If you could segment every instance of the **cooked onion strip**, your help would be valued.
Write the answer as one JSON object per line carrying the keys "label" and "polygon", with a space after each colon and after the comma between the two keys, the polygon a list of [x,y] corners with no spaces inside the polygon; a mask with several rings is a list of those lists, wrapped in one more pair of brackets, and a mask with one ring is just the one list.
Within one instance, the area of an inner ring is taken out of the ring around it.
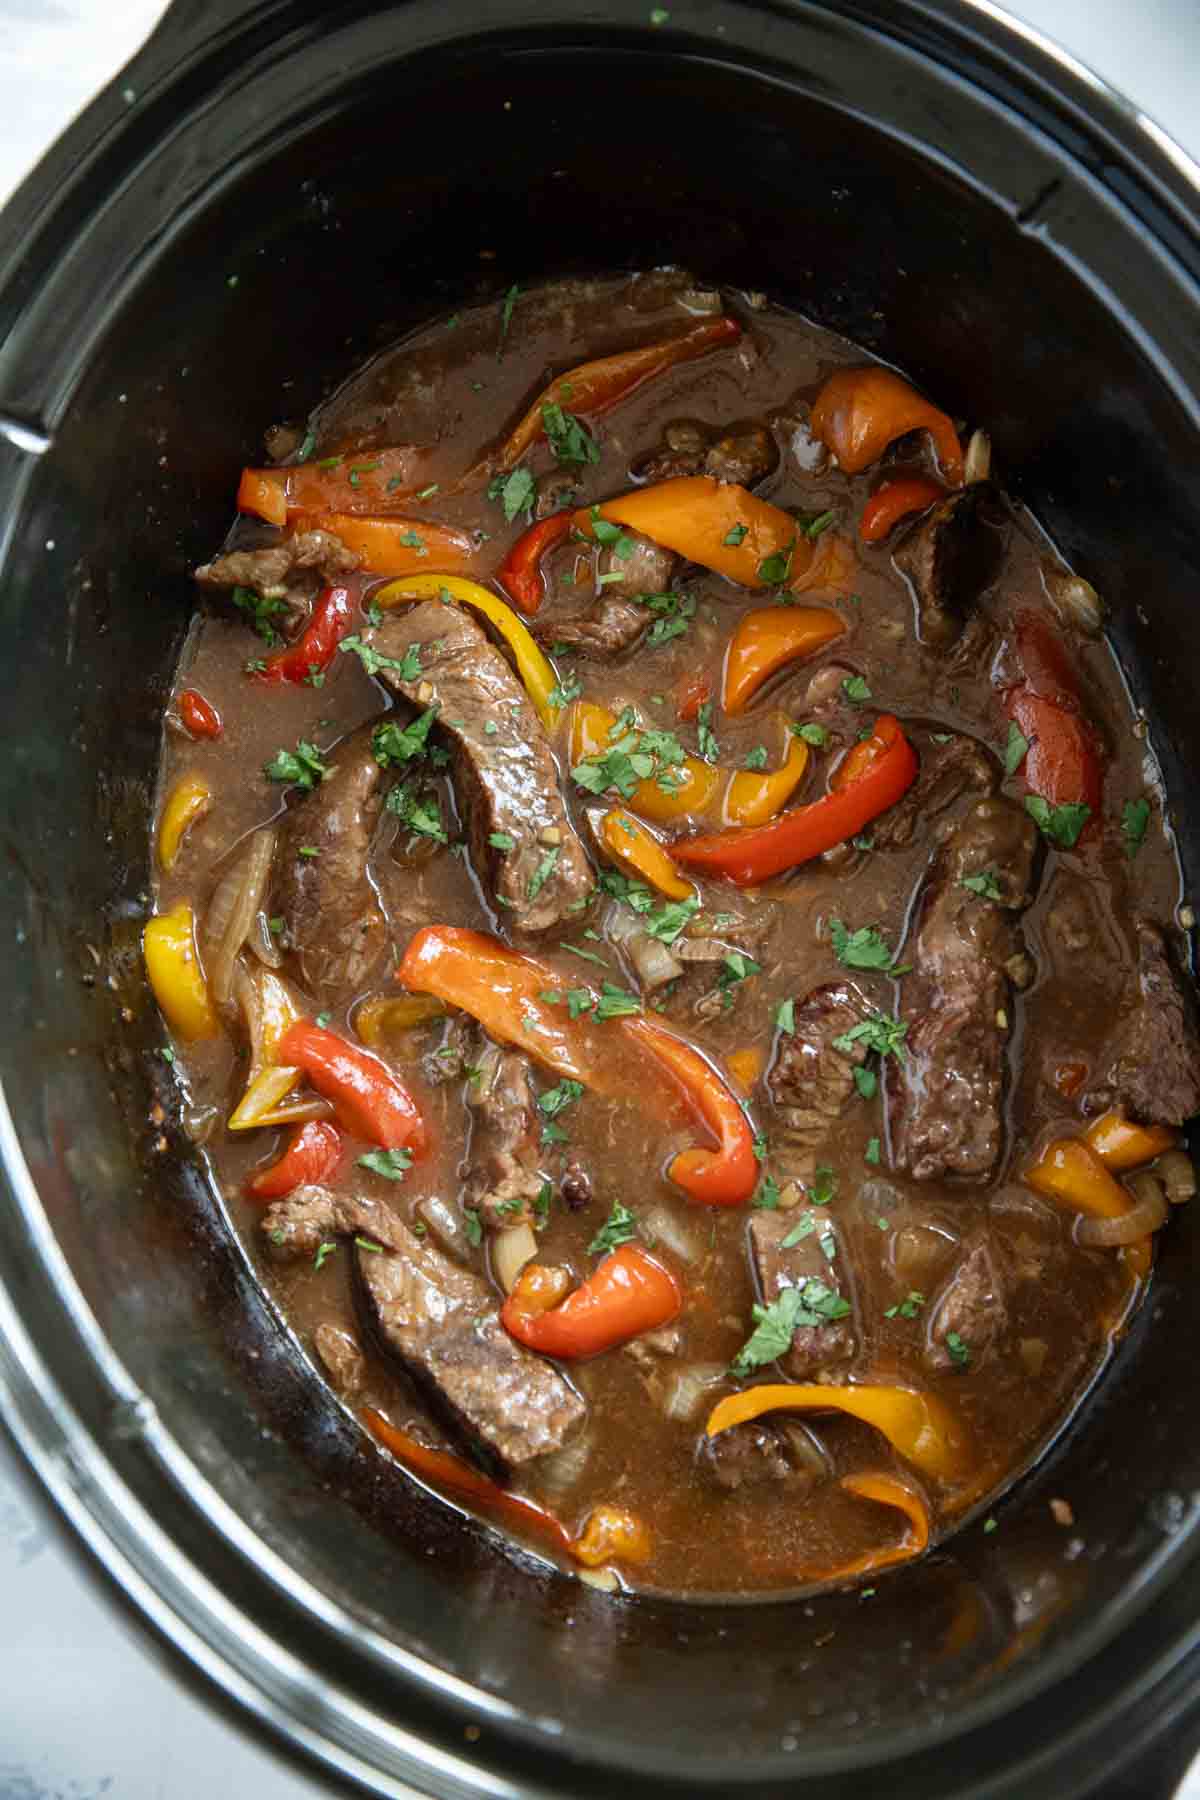
{"label": "cooked onion strip", "polygon": [[257,914],[263,905],[277,836],[273,829],[262,829],[253,834],[244,853],[223,876],[212,896],[205,920],[203,948],[210,991],[219,1007],[228,1008],[232,1001],[237,957],[250,934]]}
{"label": "cooked onion strip", "polygon": [[1163,1181],[1168,1202],[1173,1205],[1183,1204],[1192,1199],[1196,1191],[1196,1174],[1191,1158],[1182,1149],[1173,1149],[1160,1156],[1152,1172]]}
{"label": "cooked onion strip", "polygon": [[1146,1172],[1129,1175],[1126,1185],[1135,1200],[1130,1210],[1116,1217],[1079,1216],[1074,1231],[1076,1242],[1085,1247],[1120,1247],[1130,1245],[1158,1230],[1166,1221],[1169,1209],[1162,1184],[1155,1175]]}
{"label": "cooked onion strip", "polygon": [[521,1223],[507,1228],[497,1233],[492,1241],[491,1249],[492,1267],[497,1280],[507,1293],[511,1294],[521,1270],[537,1256],[537,1240],[529,1223]]}

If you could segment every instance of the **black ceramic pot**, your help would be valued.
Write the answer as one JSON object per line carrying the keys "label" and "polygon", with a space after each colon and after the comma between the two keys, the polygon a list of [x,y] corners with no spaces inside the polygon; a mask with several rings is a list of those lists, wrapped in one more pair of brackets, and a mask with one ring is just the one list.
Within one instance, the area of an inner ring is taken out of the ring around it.
{"label": "black ceramic pot", "polygon": [[[394,4],[177,0],[148,47],[56,146],[0,217],[0,422],[3,998],[0,1379],[10,1427],[66,1517],[144,1614],[226,1693],[292,1742],[385,1794],[404,1776],[436,1796],[687,1794],[1069,1798],[1125,1769],[1129,1793],[1157,1800],[1192,1741],[1200,1623],[1195,1207],[1167,1235],[1152,1295],[1108,1379],[1053,1457],[1000,1507],[1000,1530],[968,1529],[942,1554],[859,1595],[725,1609],[614,1601],[522,1559],[388,1469],[317,1381],[187,1160],[184,1140],[150,1112],[163,1070],[137,949],[148,880],[145,831],[161,704],[193,600],[186,571],[225,531],[234,472],[283,405],[298,416],[362,356],[438,306],[548,274],[682,261],[709,278],[762,288],[908,368],[954,410],[988,422],[1005,475],[1113,604],[1114,631],[1175,796],[1185,868],[1200,848],[1195,547],[1200,538],[1197,188],[1188,162],[1065,60],[962,0],[689,0],[656,26],[646,0],[412,0]],[[1073,1498],[1076,1534],[1050,1523],[1047,1496]]]}

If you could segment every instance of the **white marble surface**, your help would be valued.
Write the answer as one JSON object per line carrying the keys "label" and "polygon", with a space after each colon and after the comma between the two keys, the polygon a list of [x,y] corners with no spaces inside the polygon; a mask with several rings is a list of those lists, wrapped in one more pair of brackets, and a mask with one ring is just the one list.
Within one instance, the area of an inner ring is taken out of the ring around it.
{"label": "white marble surface", "polygon": [[[169,1663],[79,1569],[0,1437],[0,1593],[5,1624],[0,1636],[0,1800],[211,1800],[212,1794],[254,1795],[256,1800],[316,1800],[329,1791],[322,1782],[299,1775],[183,1689]],[[0,201],[91,94],[117,70],[166,9],[161,0],[0,0]],[[1056,39],[1125,93],[1200,158],[1200,0],[1015,0],[1008,10]],[[1200,1769],[1193,1769],[1176,1800],[1200,1800]]]}

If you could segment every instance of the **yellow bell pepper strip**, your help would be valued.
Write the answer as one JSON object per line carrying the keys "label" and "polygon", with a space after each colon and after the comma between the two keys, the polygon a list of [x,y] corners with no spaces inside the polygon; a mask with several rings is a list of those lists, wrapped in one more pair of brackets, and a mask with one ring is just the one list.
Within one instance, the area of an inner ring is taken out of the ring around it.
{"label": "yellow bell pepper strip", "polygon": [[[626,797],[630,810],[662,824],[685,815],[702,815],[715,799],[722,777],[718,770],[695,758],[686,757],[683,763],[671,766],[672,785],[665,789],[654,777],[639,781],[633,793]],[[573,768],[585,761],[603,758],[614,749],[614,741],[624,741],[615,716],[603,707],[587,701],[575,702],[570,721],[570,759]]]}
{"label": "yellow bell pepper strip", "polygon": [[896,1386],[870,1385],[837,1387],[791,1383],[758,1385],[724,1397],[714,1408],[705,1427],[710,1438],[734,1426],[774,1411],[840,1411],[859,1419],[880,1431],[901,1457],[929,1477],[951,1482],[963,1472],[968,1459],[968,1443],[963,1427],[947,1405],[932,1393]]}
{"label": "yellow bell pepper strip", "polygon": [[877,460],[892,441],[914,430],[926,429],[932,438],[943,475],[952,486],[960,486],[964,478],[964,462],[960,441],[949,416],[934,407],[897,373],[876,364],[862,367],[837,369],[828,379],[811,408],[811,432],[835,455],[842,470],[850,474],[861,472]]}
{"label": "yellow bell pepper strip", "polygon": [[679,876],[667,852],[656,838],[643,825],[622,809],[616,808],[605,815],[600,828],[600,836],[604,846],[618,863],[656,889],[668,899],[679,901],[687,899],[695,892],[694,887]]}
{"label": "yellow bell pepper strip", "polygon": [[728,715],[741,714],[765,681],[775,672],[793,662],[806,658],[846,631],[844,620],[827,608],[774,606],[755,609],[744,615],[732,637],[726,653],[722,705]]}
{"label": "yellow bell pepper strip", "polygon": [[[1065,1138],[1051,1141],[1035,1164],[1025,1171],[1024,1180],[1036,1192],[1054,1201],[1094,1217],[1118,1217],[1134,1209],[1134,1202],[1127,1190],[1117,1181],[1087,1142],[1082,1139]],[[1152,1261],[1152,1240],[1144,1239],[1124,1247],[1123,1257],[1130,1269],[1141,1278],[1148,1274]]]}
{"label": "yellow bell pepper strip", "polygon": [[[786,586],[808,569],[816,547],[792,516],[736,484],[727,484],[702,475],[669,479],[601,503],[597,509],[601,517],[639,532],[657,543],[748,588]],[[574,524],[584,536],[593,537],[591,508],[574,513]]]}
{"label": "yellow bell pepper strip", "polygon": [[636,1017],[623,1020],[625,1034],[641,1043],[678,1084],[690,1108],[718,1140],[718,1149],[694,1148],[677,1153],[668,1166],[667,1175],[698,1205],[739,1206],[749,1199],[758,1182],[759,1166],[754,1151],[754,1133],[741,1104],[711,1064],[694,1047],[647,1017]]}
{"label": "yellow bell pepper strip", "polygon": [[900,1544],[867,1552],[846,1563],[824,1571],[805,1571],[807,1578],[835,1581],[856,1579],[911,1560],[926,1551],[930,1537],[930,1515],[923,1498],[906,1484],[887,1473],[864,1473],[842,1477],[839,1484],[843,1489],[859,1498],[897,1510],[903,1514],[909,1528]]}
{"label": "yellow bell pepper strip", "polygon": [[195,774],[181,776],[173,787],[164,807],[160,821],[157,844],[158,861],[163,871],[170,871],[177,860],[184,836],[191,826],[208,812],[212,803],[211,787],[203,778]]}
{"label": "yellow bell pepper strip", "polygon": [[503,444],[497,456],[483,468],[512,469],[526,452],[546,436],[543,407],[564,406],[576,414],[596,414],[604,411],[633,392],[642,383],[674,365],[703,356],[715,348],[734,343],[742,336],[740,325],[732,318],[722,317],[698,323],[677,338],[625,351],[578,366],[555,379],[544,389]]}
{"label": "yellow bell pepper strip", "polygon": [[744,1093],[749,1093],[761,1074],[765,1061],[764,1051],[756,1047],[745,1047],[728,1054],[725,1059],[729,1071]]}
{"label": "yellow bell pepper strip", "polygon": [[723,822],[731,826],[756,826],[764,824],[782,810],[801,782],[807,769],[809,752],[805,741],[790,735],[782,767],[774,771],[741,771],[734,774],[727,789],[723,805]]}
{"label": "yellow bell pepper strip", "polygon": [[386,608],[413,599],[423,600],[448,598],[467,604],[482,614],[492,623],[511,649],[518,673],[546,730],[552,731],[561,711],[550,699],[558,684],[557,673],[524,624],[510,606],[474,580],[431,574],[421,574],[390,583],[372,596],[374,604]]}
{"label": "yellow bell pepper strip", "polygon": [[304,1014],[289,985],[269,968],[259,968],[251,976],[257,1004],[258,1027],[246,1090],[226,1126],[236,1131],[280,1125],[327,1115],[329,1109],[325,1101],[309,1097],[288,1102],[287,1098],[303,1080],[299,1068],[279,1065],[278,1046],[285,1034]]}
{"label": "yellow bell pepper strip", "polygon": [[417,519],[362,517],[342,512],[290,514],[289,523],[294,534],[319,529],[335,536],[360,558],[360,568],[368,574],[398,576],[432,569],[449,572],[468,571],[478,564],[479,552],[465,532]]}
{"label": "yellow bell pepper strip", "polygon": [[1123,1172],[1137,1168],[1176,1146],[1179,1141],[1178,1133],[1162,1125],[1143,1126],[1127,1119],[1119,1111],[1109,1111],[1095,1120],[1085,1134],[1086,1142],[1110,1171]]}
{"label": "yellow bell pepper strip", "polygon": [[382,1050],[393,1036],[447,1016],[447,1007],[439,1000],[429,995],[407,995],[399,997],[377,996],[362,1003],[355,1011],[352,1022],[355,1033],[370,1049]]}
{"label": "yellow bell pepper strip", "polygon": [[259,517],[274,525],[284,527],[290,514],[301,512],[334,512],[385,516],[420,488],[419,467],[423,452],[408,445],[369,451],[355,451],[278,468],[244,468],[237,496],[238,511]]}
{"label": "yellow bell pepper strip", "polygon": [[159,1006],[173,1032],[188,1042],[219,1036],[220,1026],[196,950],[193,909],[188,903],[180,901],[173,909],[150,918],[143,931],[143,954],[149,981]]}

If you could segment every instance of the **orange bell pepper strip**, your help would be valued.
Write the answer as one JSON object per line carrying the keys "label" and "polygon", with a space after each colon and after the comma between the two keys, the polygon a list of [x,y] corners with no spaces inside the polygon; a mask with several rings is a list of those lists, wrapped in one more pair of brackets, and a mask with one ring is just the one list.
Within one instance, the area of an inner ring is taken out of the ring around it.
{"label": "orange bell pepper strip", "polygon": [[627,1243],[604,1258],[589,1278],[557,1305],[545,1311],[538,1304],[538,1272],[523,1271],[501,1310],[501,1322],[515,1339],[538,1353],[564,1359],[590,1358],[625,1343],[642,1334],[672,1322],[683,1306],[683,1293],[674,1275],[641,1247]]}
{"label": "orange bell pepper strip", "polygon": [[846,631],[844,620],[827,608],[772,606],[752,610],[742,617],[728,645],[724,667],[723,708],[730,716],[742,713],[763,683],[781,667],[809,656]]}
{"label": "orange bell pepper strip", "polygon": [[884,539],[901,519],[926,509],[944,497],[945,489],[938,483],[926,477],[907,477],[886,481],[873,493],[864,506],[860,517],[859,536],[863,542],[874,543]]}
{"label": "orange bell pepper strip", "polygon": [[339,1123],[351,1135],[392,1149],[407,1148],[418,1156],[428,1147],[426,1129],[417,1105],[392,1071],[374,1055],[308,1020],[301,1020],[290,1027],[279,1042],[278,1053],[280,1064],[301,1070],[317,1093],[331,1103]]}
{"label": "orange bell pepper strip", "polygon": [[223,734],[223,726],[219,711],[195,689],[186,689],[180,693],[178,707],[180,720],[188,735],[196,740],[218,741]]}
{"label": "orange bell pepper strip", "polygon": [[741,771],[733,775],[726,793],[723,806],[723,821],[730,826],[759,826],[780,812],[801,782],[807,769],[809,752],[803,740],[790,735],[782,767],[774,771]]}
{"label": "orange bell pepper strip", "polygon": [[839,791],[853,785],[867,774],[887,752],[894,741],[894,718],[890,715],[880,715],[870,737],[860,739],[851,747],[829,778],[830,790]]}
{"label": "orange bell pepper strip", "polygon": [[618,863],[648,883],[669,899],[679,901],[689,898],[696,890],[679,876],[666,850],[647,828],[622,809],[613,809],[605,815],[600,828],[600,836],[604,846]]}
{"label": "orange bell pepper strip", "polygon": [[724,1397],[714,1408],[705,1427],[710,1436],[773,1411],[841,1411],[878,1429],[900,1456],[927,1476],[943,1481],[952,1481],[962,1473],[968,1459],[968,1444],[964,1429],[950,1408],[932,1393],[895,1386],[871,1385],[834,1387],[815,1384],[761,1384]]}
{"label": "orange bell pepper strip", "polygon": [[594,414],[603,412],[626,397],[646,381],[677,364],[706,355],[713,349],[737,342],[742,334],[740,325],[732,318],[721,317],[696,324],[677,338],[618,353],[581,365],[554,379],[530,407],[503,444],[491,467],[508,471],[545,435],[544,406],[561,405],[576,414]]}
{"label": "orange bell pepper strip", "polygon": [[[1024,1180],[1037,1193],[1091,1216],[1103,1218],[1118,1217],[1132,1210],[1134,1205],[1132,1197],[1107,1169],[1095,1150],[1084,1139],[1062,1138],[1050,1143],[1036,1162],[1024,1173]],[[1148,1274],[1152,1260],[1152,1243],[1148,1237],[1124,1247],[1122,1254],[1128,1266],[1141,1278]]]}
{"label": "orange bell pepper strip", "polygon": [[692,1046],[647,1017],[623,1020],[625,1033],[643,1045],[677,1083],[690,1108],[718,1140],[718,1149],[694,1148],[676,1153],[666,1172],[695,1204],[737,1206],[749,1199],[757,1184],[760,1169],[754,1153],[754,1134],[743,1107],[712,1065]]}
{"label": "orange bell pepper strip", "polygon": [[590,1567],[599,1567],[614,1561],[641,1563],[648,1561],[652,1553],[652,1538],[643,1521],[627,1509],[610,1504],[605,1504],[592,1509],[575,1544],[574,1553],[579,1561]]}
{"label": "orange bell pepper strip", "polygon": [[539,610],[545,595],[544,579],[541,566],[543,557],[568,536],[572,528],[572,518],[570,512],[561,512],[536,522],[520,536],[508,553],[496,577],[516,608],[526,617],[534,617]]}
{"label": "orange bell pepper strip", "polygon": [[930,1537],[930,1516],[925,1502],[916,1491],[890,1474],[880,1473],[864,1473],[842,1477],[839,1484],[844,1490],[862,1499],[893,1508],[903,1514],[908,1527],[900,1544],[867,1552],[849,1562],[821,1572],[805,1571],[808,1578],[835,1581],[857,1579],[914,1559],[927,1549]]}
{"label": "orange bell pepper strip", "polygon": [[836,594],[846,596],[852,594],[856,588],[859,561],[851,544],[840,534],[830,530],[819,534],[811,562],[790,581],[790,592],[797,594],[810,592]]}
{"label": "orange bell pepper strip", "polygon": [[963,455],[958,435],[949,417],[923,398],[910,384],[894,372],[879,365],[837,369],[826,382],[813,405],[810,422],[812,433],[835,455],[841,468],[849,475],[860,472],[876,461],[894,440],[917,428],[929,431],[943,475],[954,487],[962,484],[964,473]]}
{"label": "orange bell pepper strip", "polygon": [[369,574],[396,576],[432,572],[464,572],[475,568],[480,555],[467,534],[454,528],[406,518],[361,517],[341,512],[289,514],[289,521],[294,533],[320,529],[335,536],[360,558],[360,567]]}
{"label": "orange bell pepper strip", "polygon": [[762,826],[735,828],[719,833],[682,840],[672,845],[672,856],[682,866],[721,875],[742,886],[755,885],[817,856],[854,836],[878,815],[896,803],[914,782],[918,771],[917,759],[894,716],[884,715],[877,720],[874,734],[884,747],[860,778],[808,805],[797,808]]}
{"label": "orange bell pepper strip", "polygon": [[535,1503],[508,1492],[453,1453],[429,1448],[393,1424],[373,1408],[367,1407],[359,1414],[368,1432],[408,1471],[454,1500],[464,1500],[486,1514],[548,1540],[559,1552],[574,1555],[574,1539],[558,1519]]}
{"label": "orange bell pepper strip", "polygon": [[[721,782],[719,771],[701,760],[688,756],[684,762],[671,768],[672,785],[665,789],[653,778],[640,781],[627,803],[632,811],[658,822],[668,822],[686,814],[699,815],[704,813],[714,801]],[[577,701],[573,707],[570,726],[570,759],[573,767],[586,760],[603,757],[613,749],[617,720],[606,708],[587,701]]]}
{"label": "orange bell pepper strip", "polygon": [[304,1184],[325,1181],[336,1170],[342,1154],[342,1137],[331,1122],[314,1120],[300,1125],[296,1128],[288,1145],[278,1159],[252,1176],[246,1185],[246,1193],[252,1198],[266,1201],[285,1196]]}
{"label": "orange bell pepper strip", "polygon": [[765,1061],[764,1051],[757,1047],[749,1046],[727,1054],[725,1060],[729,1071],[744,1093],[749,1093],[762,1072]]}
{"label": "orange bell pepper strip", "polygon": [[[808,568],[816,547],[790,515],[738,485],[721,483],[707,475],[670,479],[603,502],[598,507],[599,516],[639,532],[659,544],[746,587],[786,586]],[[591,508],[575,512],[572,520],[582,535],[593,537]]]}
{"label": "orange bell pepper strip", "polygon": [[1119,1111],[1109,1111],[1095,1120],[1085,1134],[1086,1142],[1103,1164],[1111,1171],[1122,1172],[1138,1168],[1179,1144],[1179,1134],[1170,1128],[1159,1125],[1143,1126],[1127,1119]]}
{"label": "orange bell pepper strip", "polygon": [[420,451],[411,445],[371,451],[352,451],[313,461],[281,467],[243,470],[237,496],[238,511],[255,515],[276,526],[284,527],[289,516],[298,512],[335,512],[384,516],[411,497],[419,482]]}

